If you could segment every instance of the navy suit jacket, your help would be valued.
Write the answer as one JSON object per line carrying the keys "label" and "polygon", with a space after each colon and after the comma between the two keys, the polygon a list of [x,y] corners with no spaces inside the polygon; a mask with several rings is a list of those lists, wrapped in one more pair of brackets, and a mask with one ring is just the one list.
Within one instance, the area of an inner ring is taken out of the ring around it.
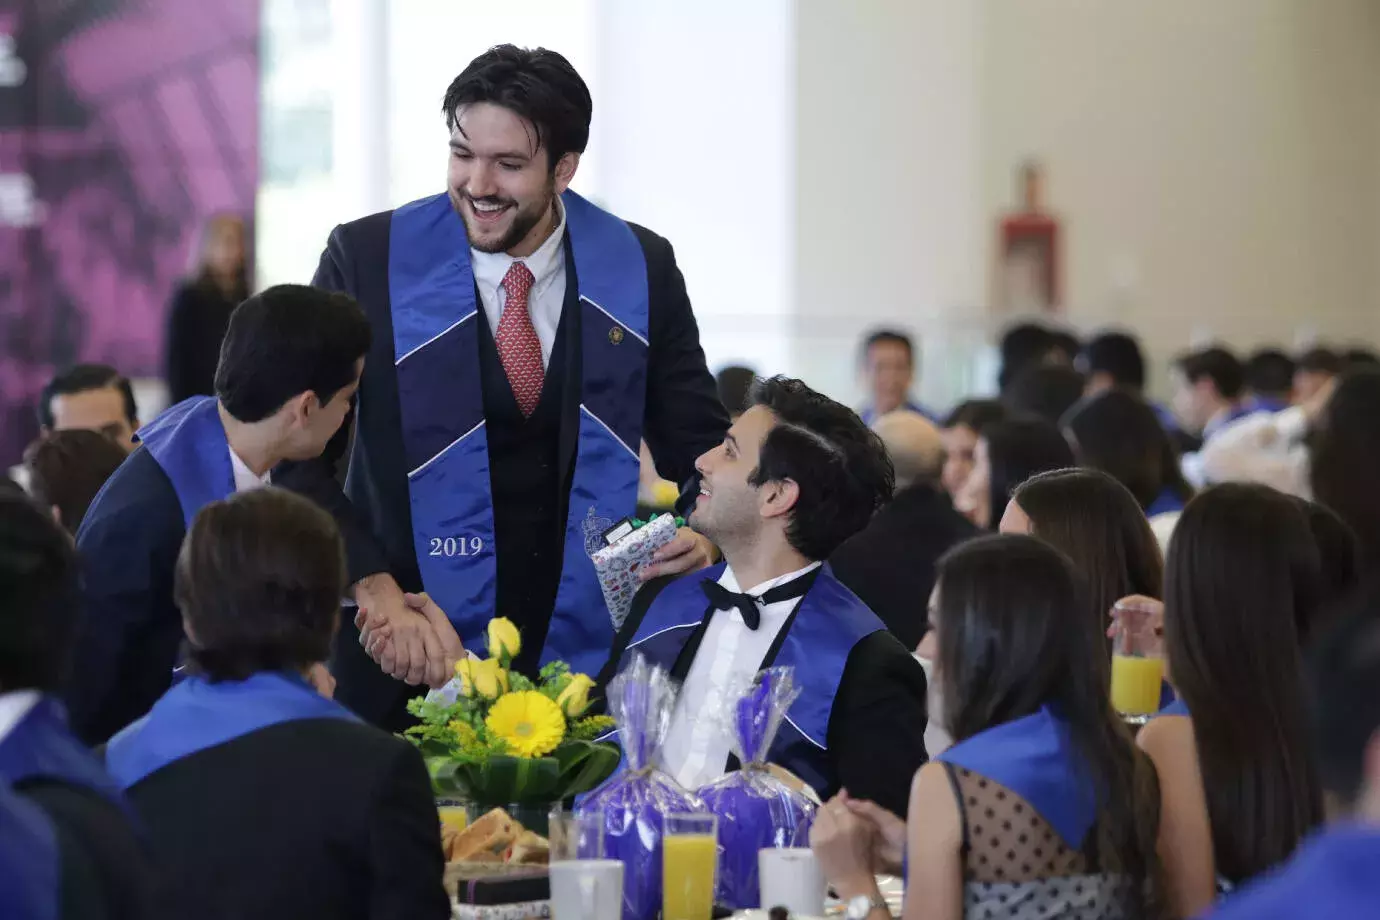
{"label": "navy suit jacket", "polygon": [[[183,638],[182,618],[173,600],[173,575],[186,530],[181,505],[170,479],[148,451],[140,446],[115,472],[91,504],[76,537],[82,566],[82,607],[70,676],[63,695],[75,733],[89,744],[99,744],[140,716],[169,688]],[[345,535],[351,582],[383,569],[372,541],[357,539],[360,524],[335,481],[310,464],[286,464],[273,472],[273,483],[313,499],[335,517]]]}

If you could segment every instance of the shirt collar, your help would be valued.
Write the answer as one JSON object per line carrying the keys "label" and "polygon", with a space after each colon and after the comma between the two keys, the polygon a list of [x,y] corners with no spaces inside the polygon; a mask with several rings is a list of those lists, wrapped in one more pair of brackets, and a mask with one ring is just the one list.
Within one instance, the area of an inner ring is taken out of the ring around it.
{"label": "shirt collar", "polygon": [[534,276],[533,289],[538,288],[564,265],[564,253],[563,242],[566,225],[566,216],[562,202],[558,195],[555,201],[558,216],[558,226],[532,255],[516,259],[504,252],[494,253],[484,252],[471,248],[471,265],[477,283],[486,290],[493,290],[499,287],[512,264],[519,261],[525,263]]}
{"label": "shirt collar", "polygon": [[231,446],[229,452],[232,465],[233,477],[237,492],[252,488],[269,486],[271,482],[271,470],[260,476],[254,473]]}
{"label": "shirt collar", "polygon": [[745,591],[739,587],[737,579],[730,566],[726,566],[724,571],[719,580],[719,584],[731,591],[748,594],[754,597],[759,597],[768,591],[777,586],[791,581],[812,571],[823,564],[819,561],[815,561],[800,569],[777,577],[755,586]]}

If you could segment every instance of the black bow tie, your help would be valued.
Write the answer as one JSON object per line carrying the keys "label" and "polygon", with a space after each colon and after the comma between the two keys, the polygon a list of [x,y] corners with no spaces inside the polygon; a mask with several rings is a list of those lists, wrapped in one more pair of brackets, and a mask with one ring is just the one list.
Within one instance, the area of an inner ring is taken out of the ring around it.
{"label": "black bow tie", "polygon": [[813,571],[774,587],[758,597],[745,593],[730,591],[716,581],[706,579],[701,582],[701,587],[715,610],[738,609],[748,629],[755,630],[759,628],[761,620],[758,604],[767,605],[800,597],[805,594],[813,580],[810,576]]}

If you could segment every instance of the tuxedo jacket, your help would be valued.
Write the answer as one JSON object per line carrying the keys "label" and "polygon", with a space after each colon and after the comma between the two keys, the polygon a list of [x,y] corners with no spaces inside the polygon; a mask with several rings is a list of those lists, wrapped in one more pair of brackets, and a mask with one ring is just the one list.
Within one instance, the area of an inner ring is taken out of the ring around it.
{"label": "tuxedo jacket", "polygon": [[891,502],[877,512],[866,527],[839,546],[829,559],[836,577],[872,609],[907,650],[915,650],[927,628],[927,608],[934,585],[936,563],[953,546],[978,534],[977,528],[953,508],[948,497],[932,485],[918,484],[899,491]]}
{"label": "tuxedo jacket", "polygon": [[[857,641],[847,658],[828,719],[826,742],[831,784],[819,794],[827,799],[846,787],[851,797],[871,800],[902,817],[906,816],[913,775],[928,760],[925,745],[927,685],[922,665],[887,631],[881,629]],[[597,682],[599,697],[617,672],[624,654],[656,597],[675,578],[665,577],[649,581],[635,596],[628,617],[617,634],[611,655]],[[701,651],[701,644],[714,611],[708,608],[698,628],[691,632],[670,671],[672,679],[683,683]],[[759,668],[772,667],[795,618],[791,615]],[[741,765],[731,754],[725,768],[732,771]],[[810,675],[796,675],[797,680],[809,681]]]}
{"label": "tuxedo jacket", "polygon": [[316,718],[274,724],[172,761],[132,784],[125,793],[145,827],[161,877],[158,901],[166,916],[216,920],[302,920],[309,917],[337,920],[448,920],[451,908],[443,886],[444,861],[437,814],[426,767],[410,743],[355,720]]}
{"label": "tuxedo jacket", "polygon": [[[76,536],[82,569],[82,603],[71,672],[63,695],[74,732],[90,745],[100,743],[145,713],[170,685],[184,635],[180,613],[173,600],[174,571],[186,530],[182,507],[170,479],[148,450],[140,446],[113,474],[90,507]],[[311,498],[333,515],[345,536],[351,581],[381,569],[372,541],[360,538],[361,528],[335,480],[311,464],[284,464],[272,472],[272,483]]]}
{"label": "tuxedo jacket", "polygon": [[[525,490],[523,500],[497,504],[493,509],[498,559],[497,606],[522,621],[524,648],[514,667],[533,674],[541,654],[560,577],[580,419],[582,364],[578,278],[570,238],[566,235],[566,299],[533,427],[519,431],[520,417],[501,410],[515,407],[482,310],[480,360],[490,456],[500,441],[542,440],[537,449],[525,450],[512,463],[522,469],[491,468],[491,478],[516,474],[540,486]],[[345,491],[379,541],[388,569],[406,591],[423,589],[416,556],[394,350],[389,279],[391,210],[336,227],[331,235],[313,282],[318,287],[348,293],[362,304],[374,334],[353,413],[353,445],[344,427],[322,460],[333,465],[349,450]],[[695,458],[721,442],[729,424],[701,349],[696,321],[669,242],[643,228],[629,224],[645,257],[649,298],[649,346],[643,435],[663,476],[681,483],[693,476]],[[370,721],[393,729],[406,722],[404,703],[414,690],[385,676],[360,648],[353,624],[343,623],[333,664],[338,682],[337,698]]]}

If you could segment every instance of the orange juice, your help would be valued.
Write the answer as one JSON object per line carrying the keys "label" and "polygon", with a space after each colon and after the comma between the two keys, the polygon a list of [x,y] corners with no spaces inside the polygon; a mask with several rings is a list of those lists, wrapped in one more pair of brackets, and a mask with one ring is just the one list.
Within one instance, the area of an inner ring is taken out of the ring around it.
{"label": "orange juice", "polygon": [[713,905],[718,851],[715,836],[694,834],[668,835],[663,838],[663,883],[663,920],[710,920]]}
{"label": "orange juice", "polygon": [[1126,715],[1143,715],[1155,713],[1159,708],[1163,675],[1163,660],[1155,657],[1136,657],[1117,654],[1112,657],[1111,702],[1117,711]]}
{"label": "orange juice", "polygon": [[458,832],[466,829],[468,822],[466,806],[462,805],[447,805],[438,805],[438,813],[443,827],[449,827]]}

